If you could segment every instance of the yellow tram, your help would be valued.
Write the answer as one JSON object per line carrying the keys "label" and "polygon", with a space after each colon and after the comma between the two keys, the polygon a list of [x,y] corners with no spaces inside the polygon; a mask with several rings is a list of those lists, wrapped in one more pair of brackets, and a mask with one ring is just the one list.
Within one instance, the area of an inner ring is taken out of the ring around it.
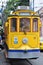
{"label": "yellow tram", "polygon": [[[40,29],[41,25],[40,18],[37,14],[36,16],[36,13],[28,9],[24,9],[26,8],[26,6],[23,10],[21,6],[21,10],[19,5],[19,9],[14,12],[10,15],[9,16],[7,19],[7,20],[4,25],[5,41],[6,45],[7,45],[8,49],[5,50],[7,50],[8,58],[16,58],[20,59],[31,58],[35,58],[39,57],[40,49]],[[28,8],[28,7],[27,6],[27,8]]]}

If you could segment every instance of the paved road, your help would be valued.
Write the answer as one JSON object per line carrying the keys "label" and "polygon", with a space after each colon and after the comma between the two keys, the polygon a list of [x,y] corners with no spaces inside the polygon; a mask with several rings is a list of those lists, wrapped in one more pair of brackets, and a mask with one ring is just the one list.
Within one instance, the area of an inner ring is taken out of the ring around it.
{"label": "paved road", "polygon": [[[40,53],[40,57],[38,59],[34,60],[30,60],[30,61],[32,64],[33,65],[43,65],[43,53]],[[3,52],[0,51],[0,65],[10,65],[8,62],[7,63]],[[27,61],[25,60],[19,60],[15,61],[14,65],[29,65]]]}
{"label": "paved road", "polygon": [[6,60],[3,52],[0,51],[0,65],[10,65]]}
{"label": "paved road", "polygon": [[31,60],[32,64],[35,65],[43,65],[43,53],[40,53],[40,57],[36,60]]}

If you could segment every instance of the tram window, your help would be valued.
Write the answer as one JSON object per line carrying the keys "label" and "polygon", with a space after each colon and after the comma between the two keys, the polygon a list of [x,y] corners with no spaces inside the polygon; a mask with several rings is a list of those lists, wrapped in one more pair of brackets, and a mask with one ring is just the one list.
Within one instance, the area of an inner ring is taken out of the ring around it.
{"label": "tram window", "polygon": [[12,18],[11,21],[11,32],[13,32],[17,31],[17,19],[16,18]]}
{"label": "tram window", "polygon": [[30,18],[21,18],[20,21],[20,32],[26,31],[27,32],[31,31],[30,30]]}
{"label": "tram window", "polygon": [[39,19],[35,18],[33,20],[33,30],[34,32],[38,32],[38,20]]}

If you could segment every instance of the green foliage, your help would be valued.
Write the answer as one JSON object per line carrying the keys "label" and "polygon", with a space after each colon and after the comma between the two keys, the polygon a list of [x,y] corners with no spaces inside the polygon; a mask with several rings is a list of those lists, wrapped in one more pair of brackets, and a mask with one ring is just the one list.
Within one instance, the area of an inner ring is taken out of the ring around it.
{"label": "green foliage", "polygon": [[[5,21],[12,10],[16,10],[14,9],[19,5],[17,4],[19,0],[10,0],[7,2],[6,9],[5,8],[3,12],[4,14],[3,20],[4,19]],[[15,4],[16,4],[16,5],[15,6]]]}
{"label": "green foliage", "polygon": [[0,26],[2,26],[2,20],[0,18]]}
{"label": "green foliage", "polygon": [[20,0],[20,4],[18,5],[22,5],[29,6],[29,0]]}
{"label": "green foliage", "polygon": [[6,9],[9,10],[15,10],[16,7],[22,5],[29,6],[29,0],[9,0],[7,3]]}

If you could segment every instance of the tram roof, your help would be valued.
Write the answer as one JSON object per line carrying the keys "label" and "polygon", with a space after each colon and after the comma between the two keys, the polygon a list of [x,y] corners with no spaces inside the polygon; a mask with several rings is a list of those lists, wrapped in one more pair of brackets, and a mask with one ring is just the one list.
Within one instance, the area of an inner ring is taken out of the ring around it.
{"label": "tram roof", "polygon": [[32,17],[41,17],[38,15],[8,15],[8,17],[12,17],[16,16],[20,17],[18,16],[24,16],[27,17],[25,16]]}
{"label": "tram roof", "polygon": [[20,9],[22,10],[17,10],[11,14],[9,15],[8,16],[8,17],[17,16],[35,16],[40,17],[37,13],[31,10],[24,10]]}

